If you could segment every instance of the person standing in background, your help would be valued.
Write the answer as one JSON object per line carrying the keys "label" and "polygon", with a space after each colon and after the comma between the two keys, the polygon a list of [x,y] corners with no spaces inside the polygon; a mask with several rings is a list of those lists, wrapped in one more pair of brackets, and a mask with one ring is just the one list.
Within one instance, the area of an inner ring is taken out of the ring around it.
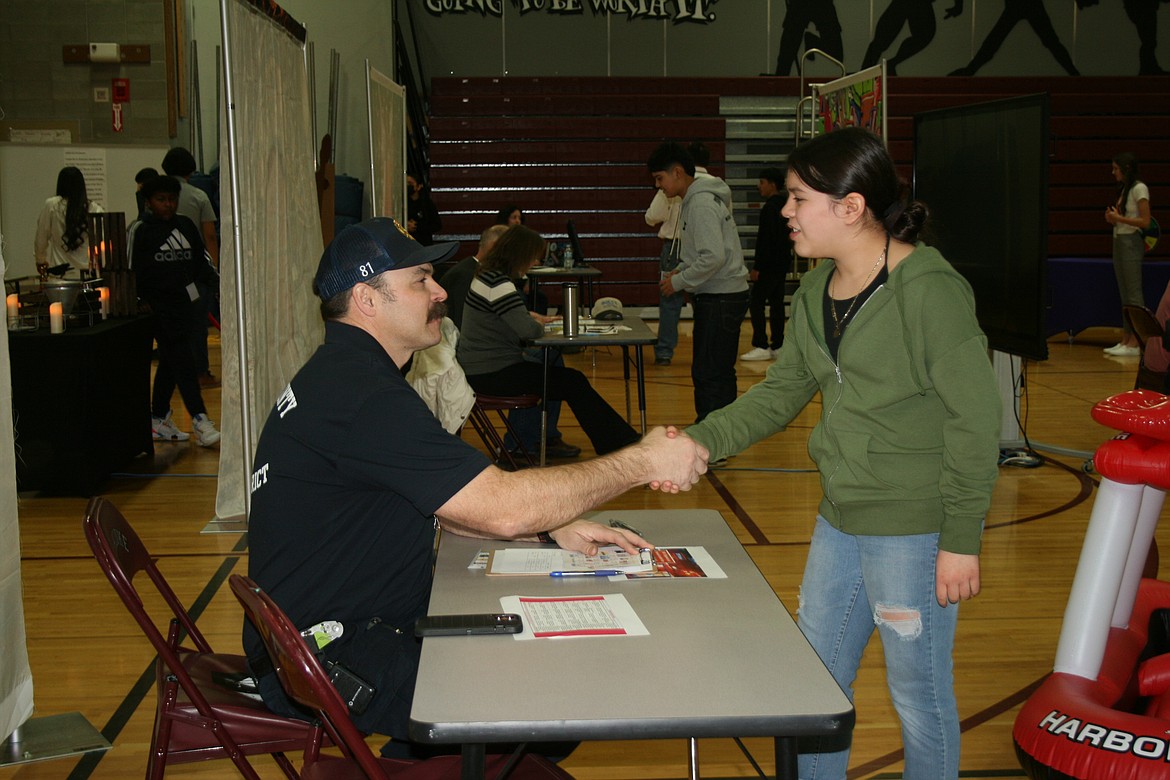
{"label": "person standing in background", "polygon": [[90,268],[90,260],[88,234],[88,213],[102,213],[102,207],[89,199],[83,173],[76,166],[66,166],[59,171],[56,187],[56,195],[46,200],[38,217],[34,243],[34,257],[38,274],[44,279],[48,269],[68,265],[67,273],[75,279]]}
{"label": "person standing in background", "polygon": [[[645,220],[648,225],[659,225],[658,236],[663,241],[660,256],[660,280],[670,275],[678,264],[678,238],[679,218],[682,199],[678,197],[668,198],[661,190],[657,191],[645,213]],[[660,291],[657,341],[654,347],[655,365],[670,366],[678,340],[678,326],[685,297],[681,291],[667,296]]]}
{"label": "person standing in background", "polygon": [[219,251],[215,211],[207,194],[188,182],[197,167],[196,162],[190,151],[182,147],[174,147],[167,152],[162,162],[164,174],[176,178],[180,183],[180,189],[177,213],[189,219],[199,228],[213,272],[201,274],[196,282],[199,295],[190,308],[192,322],[189,330],[195,369],[201,388],[217,388],[221,384],[210,370],[208,343],[209,324],[208,315],[212,311],[211,298],[218,295],[218,273]]}
{"label": "person standing in background", "polygon": [[692,376],[697,421],[702,421],[708,414],[733,402],[737,394],[735,366],[742,322],[748,306],[747,274],[738,232],[730,211],[731,193],[727,184],[715,176],[697,177],[693,157],[678,144],[667,142],[658,147],[648,160],[647,166],[657,187],[668,197],[680,197],[680,265],[660,282],[660,291],[667,296],[683,290],[691,293],[694,310]]}
{"label": "person standing in background", "polygon": [[[781,194],[784,184],[784,171],[773,166],[761,171],[757,191],[765,200],[761,207],[753,267],[749,275],[752,284],[749,308],[753,330],[752,343],[753,349],[741,356],[744,361],[773,360],[783,343],[784,334],[786,278],[792,267],[791,243],[780,212],[785,199]],[[768,334],[769,318],[771,327],[771,339]],[[770,318],[765,315],[770,305]]]}
{"label": "person standing in background", "polygon": [[434,241],[434,235],[442,230],[442,222],[438,211],[429,194],[413,175],[408,175],[406,179],[408,199],[407,204],[407,229],[411,236],[422,245],[431,245]]}
{"label": "person standing in background", "polygon": [[146,208],[145,203],[145,199],[142,193],[142,189],[145,182],[158,176],[159,174],[155,168],[149,167],[144,167],[137,172],[135,176],[136,190],[135,194],[136,198],[137,212],[137,218],[141,217]]}
{"label": "person standing in background", "polygon": [[[1138,160],[1132,153],[1122,152],[1113,157],[1111,169],[1118,186],[1116,201],[1106,209],[1105,219],[1112,227],[1112,258],[1122,305],[1144,306],[1141,265],[1145,250],[1142,233],[1150,224],[1149,190],[1146,184],[1138,179]],[[1119,343],[1104,350],[1106,354],[1116,356],[1135,356],[1141,354],[1137,339],[1129,323],[1123,316],[1123,337]]]}
{"label": "person standing in background", "polygon": [[[659,236],[664,242],[660,257],[660,281],[671,274],[679,263],[679,246],[681,198],[667,198],[660,189],[644,215],[648,225],[660,224]],[[669,295],[663,295],[660,291],[658,338],[655,347],[655,365],[665,366],[670,364],[678,342],[678,329],[682,309],[685,304],[685,295],[682,291]],[[710,158],[709,149],[700,141],[695,141],[686,148],[694,164],[695,178],[715,178],[707,170]],[[733,212],[734,204],[728,201],[728,212]]]}
{"label": "person standing in background", "polygon": [[170,176],[159,176],[146,182],[142,190],[148,207],[143,216],[129,227],[128,236],[130,270],[134,270],[139,300],[150,317],[158,352],[158,362],[153,385],[151,405],[153,439],[157,441],[186,441],[191,435],[178,429],[172,418],[170,399],[177,387],[191,419],[197,445],[208,447],[219,442],[221,435],[207,414],[190,347],[195,294],[191,291],[195,282],[215,271],[207,260],[199,229],[191,220],[177,213],[181,182]]}

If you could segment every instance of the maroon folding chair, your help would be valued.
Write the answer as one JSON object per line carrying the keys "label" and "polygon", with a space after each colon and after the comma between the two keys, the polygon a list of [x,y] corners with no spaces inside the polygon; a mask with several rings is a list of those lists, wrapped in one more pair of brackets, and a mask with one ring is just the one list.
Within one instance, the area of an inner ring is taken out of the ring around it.
{"label": "maroon folding chair", "polygon": [[[460,756],[440,756],[420,761],[391,759],[375,756],[350,718],[346,705],[315,656],[304,642],[297,629],[270,597],[249,578],[233,574],[229,579],[230,587],[263,640],[281,684],[289,697],[317,714],[325,731],[342,751],[342,758],[320,753],[318,744],[306,749],[302,776],[304,780],[364,778],[372,780],[459,780],[463,763]],[[571,780],[571,776],[541,756],[530,755],[488,755],[485,771],[499,780]]]}
{"label": "maroon folding chair", "polygon": [[525,448],[516,434],[505,412],[513,410],[535,408],[540,407],[541,397],[533,394],[513,396],[492,396],[477,394],[476,399],[468,418],[490,454],[498,464],[506,463],[509,471],[518,471],[519,465],[516,456],[505,447],[504,440],[491,422],[488,411],[496,411],[506,430],[516,442],[518,454],[529,468],[539,465],[537,458]]}
{"label": "maroon folding chair", "polygon": [[[96,560],[157,653],[156,672],[157,706],[146,776],[149,780],[161,780],[167,764],[230,758],[244,778],[260,780],[245,756],[270,753],[287,777],[295,780],[299,775],[282,751],[303,750],[307,744],[321,741],[320,729],[310,722],[274,715],[259,700],[223,686],[217,680],[247,673],[245,656],[214,653],[133,529],[113,504],[100,496],[91,499],[84,517],[85,534]],[[143,571],[170,609],[169,628],[165,637],[148,613],[133,578]],[[182,646],[186,635],[195,648]]]}

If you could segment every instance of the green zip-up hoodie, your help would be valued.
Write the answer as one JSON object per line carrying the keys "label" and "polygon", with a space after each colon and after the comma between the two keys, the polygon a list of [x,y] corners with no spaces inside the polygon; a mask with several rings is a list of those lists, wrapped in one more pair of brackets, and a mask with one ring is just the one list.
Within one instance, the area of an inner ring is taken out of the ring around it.
{"label": "green zip-up hoodie", "polygon": [[985,340],[976,320],[972,288],[936,250],[919,243],[850,319],[834,363],[824,342],[823,297],[834,264],[828,260],[804,276],[792,302],[792,314],[781,353],[763,380],[734,402],[686,431],[710,450],[712,461],[733,454],[783,429],[820,390],[823,403],[821,418],[809,437],[808,449],[819,470],[824,495],[818,511],[841,532],[862,535],[940,534],[940,549],[976,555],[997,472],[1001,404]]}

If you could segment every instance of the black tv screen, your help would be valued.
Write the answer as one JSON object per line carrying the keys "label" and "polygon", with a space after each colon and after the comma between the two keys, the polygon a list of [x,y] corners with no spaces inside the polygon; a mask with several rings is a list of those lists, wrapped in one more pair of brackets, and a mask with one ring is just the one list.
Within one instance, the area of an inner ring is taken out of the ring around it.
{"label": "black tv screen", "polygon": [[931,213],[928,239],[973,286],[978,319],[993,349],[1037,360],[1048,359],[1046,334],[1049,128],[1049,102],[1046,93],[944,109],[914,115],[914,197],[926,203]]}
{"label": "black tv screen", "polygon": [[573,265],[578,267],[586,265],[585,258],[582,251],[578,234],[573,220],[569,219],[566,226],[568,238],[573,251],[574,259]]}

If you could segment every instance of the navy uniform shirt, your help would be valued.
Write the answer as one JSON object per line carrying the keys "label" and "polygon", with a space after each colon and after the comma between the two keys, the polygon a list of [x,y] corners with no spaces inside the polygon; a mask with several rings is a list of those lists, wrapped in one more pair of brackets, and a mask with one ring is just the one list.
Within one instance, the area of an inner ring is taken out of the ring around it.
{"label": "navy uniform shirt", "polygon": [[[359,328],[329,321],[325,341],[280,396],[266,421],[257,448],[251,480],[251,511],[249,521],[249,574],[302,629],[323,620],[362,623],[376,616],[392,626],[408,626],[424,613],[430,586],[435,512],[490,464],[485,455],[443,429],[377,341]],[[246,623],[243,646],[250,657],[264,654],[258,635]]]}

